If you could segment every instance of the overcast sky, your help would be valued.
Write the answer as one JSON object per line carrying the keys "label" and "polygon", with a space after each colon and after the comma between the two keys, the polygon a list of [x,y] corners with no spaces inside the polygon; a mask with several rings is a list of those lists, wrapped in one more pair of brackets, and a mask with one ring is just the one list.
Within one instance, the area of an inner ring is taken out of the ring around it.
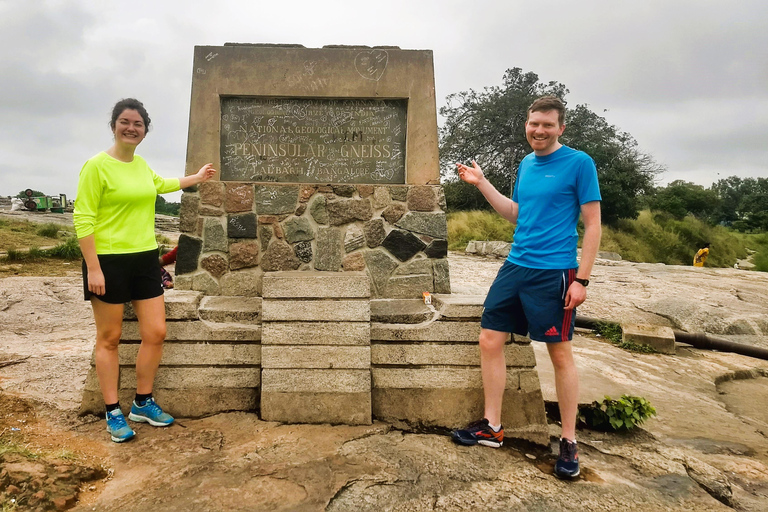
{"label": "overcast sky", "polygon": [[681,179],[707,186],[724,176],[767,177],[768,169],[768,1],[654,0],[635,1],[597,0],[535,2],[516,0],[474,1],[390,0],[386,2],[342,1],[184,1],[0,0],[0,162],[0,195],[14,195],[25,187],[75,197],[78,172],[86,159],[112,145],[108,124],[110,108],[120,97],[136,97],[143,101],[152,118],[152,130],[138,150],[158,173],[169,177],[184,173],[194,46],[233,42],[298,43],[310,48],[331,44],[392,45],[407,49],[433,49],[438,109],[448,94],[500,84],[504,71],[515,66],[568,86],[570,106],[585,102],[610,123],[633,135],[642,149],[668,168],[660,183]]}

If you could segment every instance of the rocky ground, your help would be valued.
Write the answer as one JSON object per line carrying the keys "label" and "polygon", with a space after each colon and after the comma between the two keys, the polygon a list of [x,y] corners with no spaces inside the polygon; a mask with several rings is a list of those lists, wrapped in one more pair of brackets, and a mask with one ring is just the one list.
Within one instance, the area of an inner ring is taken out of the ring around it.
{"label": "rocky ground", "polygon": [[[72,277],[0,278],[0,504],[10,510],[66,509],[111,511],[186,510],[458,510],[764,510],[768,507],[768,361],[680,346],[675,356],[629,353],[582,331],[574,343],[584,402],[625,393],[647,397],[659,413],[632,435],[579,431],[583,473],[576,482],[561,482],[551,475],[554,459],[549,450],[509,440],[500,450],[454,446],[444,432],[409,432],[380,422],[370,426],[288,425],[260,421],[255,414],[236,412],[196,420],[182,419],[166,430],[136,424],[137,439],[121,446],[108,440],[102,419],[75,414],[92,351],[94,326],[88,304],[82,301],[80,278],[73,272]],[[768,274],[728,269],[705,269],[599,261],[581,314],[618,321],[667,325],[692,331],[705,331],[738,341],[767,346]],[[450,254],[454,292],[483,294],[501,264],[499,260]],[[535,345],[546,400],[555,400],[545,354]]]}

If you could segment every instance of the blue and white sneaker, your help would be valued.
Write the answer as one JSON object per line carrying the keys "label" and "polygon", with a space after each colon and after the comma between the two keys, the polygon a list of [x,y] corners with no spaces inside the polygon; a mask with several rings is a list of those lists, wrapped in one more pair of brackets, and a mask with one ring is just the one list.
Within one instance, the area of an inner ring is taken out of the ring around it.
{"label": "blue and white sneaker", "polygon": [[555,476],[562,479],[572,479],[578,477],[580,473],[578,449],[576,442],[561,438],[559,443],[560,453],[555,465],[554,472]]}
{"label": "blue and white sneaker", "polygon": [[130,414],[128,418],[133,421],[140,422],[146,422],[153,426],[159,427],[171,425],[174,421],[174,418],[170,415],[164,412],[161,407],[157,405],[153,397],[149,397],[143,406],[139,406],[135,401],[133,401]]}
{"label": "blue and white sneaker", "polygon": [[110,433],[112,441],[119,443],[127,441],[131,439],[135,436],[135,432],[130,427],[127,423],[125,417],[120,409],[116,409],[106,413],[107,431]]}

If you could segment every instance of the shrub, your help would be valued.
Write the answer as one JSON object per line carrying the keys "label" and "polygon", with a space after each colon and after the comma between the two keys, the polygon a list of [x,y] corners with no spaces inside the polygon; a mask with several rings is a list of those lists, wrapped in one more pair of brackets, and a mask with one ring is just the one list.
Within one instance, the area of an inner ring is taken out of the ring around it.
{"label": "shrub", "polygon": [[636,428],[649,418],[656,415],[656,411],[649,401],[641,397],[623,395],[619,400],[612,399],[607,395],[602,402],[594,401],[591,405],[579,408],[578,419],[589,428],[606,431],[626,431]]}
{"label": "shrub", "polygon": [[70,237],[64,242],[53,248],[42,251],[44,256],[70,260],[74,260],[82,257],[78,241],[76,237]]}
{"label": "shrub", "polygon": [[54,223],[46,223],[38,226],[36,230],[37,235],[49,238],[58,238],[58,233],[60,229],[60,226]]}

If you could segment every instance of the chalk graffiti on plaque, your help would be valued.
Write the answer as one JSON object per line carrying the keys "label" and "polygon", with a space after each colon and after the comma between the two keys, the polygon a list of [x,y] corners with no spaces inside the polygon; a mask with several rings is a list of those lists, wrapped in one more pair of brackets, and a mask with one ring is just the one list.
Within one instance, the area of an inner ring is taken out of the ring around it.
{"label": "chalk graffiti on plaque", "polygon": [[221,179],[225,181],[237,181],[365,183],[404,183],[407,100],[375,100],[363,99],[341,100],[313,99],[249,98],[224,97],[221,101]]}

